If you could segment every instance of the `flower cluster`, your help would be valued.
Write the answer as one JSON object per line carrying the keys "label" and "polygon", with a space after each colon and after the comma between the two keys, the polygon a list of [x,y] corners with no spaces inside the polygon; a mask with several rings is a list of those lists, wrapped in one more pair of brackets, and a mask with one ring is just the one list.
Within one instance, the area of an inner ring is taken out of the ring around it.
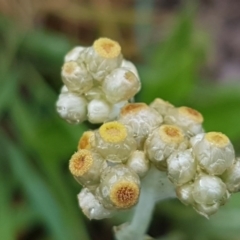
{"label": "flower cluster", "polygon": [[[103,123],[99,129],[86,131],[79,140],[77,150],[72,156],[69,162],[69,170],[79,184],[83,187],[78,197],[80,206],[87,217],[91,219],[100,219],[112,216],[115,212],[132,208],[138,203],[144,177],[154,169],[165,174],[165,178],[175,190],[177,198],[183,203],[191,206],[201,215],[208,217],[214,213],[227,202],[231,194],[240,190],[240,158],[236,158],[232,144],[227,136],[219,132],[205,132],[202,126],[203,116],[198,111],[185,106],[177,107],[159,98],[155,99],[150,105],[143,103],[132,103],[128,102],[140,89],[139,77],[133,64],[122,58],[120,46],[110,39],[101,38],[94,42],[93,46],[88,48],[77,47],[66,55],[62,71],[62,78],[65,85],[62,90],[57,103],[57,109],[60,116],[72,123],[78,123],[87,119],[93,123]],[[148,188],[157,188],[152,191],[145,191],[144,194],[161,191],[161,186],[150,182]]]}
{"label": "flower cluster", "polygon": [[68,122],[77,124],[87,120],[93,123],[101,123],[105,121],[109,121],[115,119],[119,112],[121,107],[125,105],[140,89],[141,85],[137,71],[134,65],[129,61],[123,59],[120,45],[116,42],[107,38],[100,38],[94,42],[93,46],[89,47],[76,47],[69,52],[65,57],[65,62],[62,68],[61,74],[63,83],[64,83],[56,105],[58,114]]}

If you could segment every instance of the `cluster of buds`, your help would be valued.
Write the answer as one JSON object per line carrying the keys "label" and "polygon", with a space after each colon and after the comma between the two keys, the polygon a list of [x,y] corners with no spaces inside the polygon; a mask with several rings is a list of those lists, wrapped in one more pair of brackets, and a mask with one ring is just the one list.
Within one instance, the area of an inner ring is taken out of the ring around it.
{"label": "cluster of buds", "polygon": [[[92,123],[103,123],[99,129],[86,131],[79,140],[77,150],[72,156],[69,162],[69,170],[79,184],[83,187],[78,197],[80,206],[87,217],[91,219],[99,219],[110,217],[116,212],[134,207],[138,202],[144,177],[154,168],[157,171],[164,172],[167,180],[175,190],[177,198],[183,203],[191,206],[200,214],[208,218],[227,202],[231,194],[240,190],[240,158],[236,158],[232,144],[227,136],[219,132],[205,132],[202,126],[203,116],[198,111],[185,106],[177,107],[159,98],[155,99],[150,105],[143,103],[130,103],[129,100],[139,91],[141,86],[137,71],[133,64],[122,58],[121,49],[117,42],[104,38],[100,38],[89,48],[77,47],[66,55],[62,71],[64,86],[57,102],[57,110],[61,117],[72,123],[79,123],[87,119]],[[149,187],[160,186],[150,182]],[[155,188],[156,193],[162,190]]]}
{"label": "cluster of buds", "polygon": [[113,120],[119,114],[121,107],[125,105],[140,89],[141,85],[137,71],[133,63],[122,58],[120,45],[116,42],[107,38],[100,38],[94,42],[92,46],[88,47],[76,47],[69,52],[65,57],[65,62],[62,68],[61,76],[64,85],[62,88],[56,105],[58,114],[68,122],[77,124],[87,120],[92,123],[100,123]]}

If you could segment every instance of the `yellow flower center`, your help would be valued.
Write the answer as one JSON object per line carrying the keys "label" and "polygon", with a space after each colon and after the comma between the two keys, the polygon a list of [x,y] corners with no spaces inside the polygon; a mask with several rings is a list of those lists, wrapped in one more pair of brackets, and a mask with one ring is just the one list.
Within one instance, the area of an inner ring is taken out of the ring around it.
{"label": "yellow flower center", "polygon": [[192,120],[197,123],[200,123],[200,125],[203,121],[204,120],[202,114],[194,109],[188,107],[182,106],[184,107],[179,107],[178,109],[180,114],[181,114]]}
{"label": "yellow flower center", "polygon": [[122,124],[118,122],[114,121],[116,122],[109,122],[102,125],[99,129],[100,136],[102,137],[104,141],[112,143],[116,143],[121,142],[125,140],[127,136],[127,131],[126,127]]}
{"label": "yellow flower center", "polygon": [[90,151],[83,149],[82,150],[78,150],[78,152],[74,153],[71,158],[69,162],[69,169],[72,174],[73,175],[77,177],[84,175],[90,168],[92,166],[93,160],[92,156]]}
{"label": "yellow flower center", "polygon": [[76,62],[70,61],[72,62],[68,62],[64,64],[62,70],[64,74],[69,75],[73,74],[74,71],[77,67],[78,66]]}
{"label": "yellow flower center", "polygon": [[148,108],[148,106],[144,103],[130,103],[126,105],[122,108],[121,113],[122,117],[123,116],[134,113],[137,113],[144,109]]}
{"label": "yellow flower center", "polygon": [[94,143],[94,133],[91,131],[88,131],[84,132],[84,133],[80,139],[78,145],[78,149],[89,149],[87,150],[91,149]]}
{"label": "yellow flower center", "polygon": [[125,181],[121,181],[114,184],[110,193],[110,198],[111,200],[117,208],[129,208],[133,206],[137,203],[139,196],[139,189],[138,185],[132,182]]}
{"label": "yellow flower center", "polygon": [[159,134],[161,138],[164,142],[170,143],[174,142],[175,143],[179,143],[183,141],[184,139],[184,135],[182,131],[179,127],[172,125],[162,125],[159,129]]}
{"label": "yellow flower center", "polygon": [[121,48],[118,42],[112,40],[107,38],[100,38],[94,42],[93,47],[98,54],[102,57],[107,58],[115,58],[119,56],[121,52]]}
{"label": "yellow flower center", "polygon": [[211,143],[217,147],[221,147],[219,148],[225,147],[228,143],[229,145],[229,139],[225,134],[218,132],[208,132],[210,133],[206,133],[205,138],[207,141]]}

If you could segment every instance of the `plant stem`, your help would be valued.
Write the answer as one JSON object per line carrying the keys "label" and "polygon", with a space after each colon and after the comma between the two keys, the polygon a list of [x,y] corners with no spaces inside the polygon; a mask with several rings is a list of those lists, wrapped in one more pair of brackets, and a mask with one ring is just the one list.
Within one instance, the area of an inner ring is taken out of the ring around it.
{"label": "plant stem", "polygon": [[168,179],[165,172],[161,172],[154,167],[152,167],[145,178],[143,179],[142,183],[141,194],[133,216],[132,220],[130,224],[124,224],[119,227],[114,228],[115,232],[115,236],[117,240],[143,240],[150,223],[155,205],[157,201],[160,201],[168,198],[175,197],[175,193],[173,185]]}

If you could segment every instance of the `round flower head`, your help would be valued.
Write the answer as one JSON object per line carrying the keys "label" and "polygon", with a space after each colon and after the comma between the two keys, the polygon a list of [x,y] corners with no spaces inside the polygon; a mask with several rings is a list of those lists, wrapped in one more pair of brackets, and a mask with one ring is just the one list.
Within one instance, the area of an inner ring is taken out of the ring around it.
{"label": "round flower head", "polygon": [[171,154],[177,150],[183,150],[187,148],[188,144],[187,140],[186,140],[182,131],[179,127],[172,125],[162,125],[158,128],[157,128],[150,134],[145,143],[145,149],[148,157],[159,170],[166,170],[167,166],[166,160]]}
{"label": "round flower head", "polygon": [[95,195],[86,188],[83,188],[79,194],[78,195],[79,206],[80,206],[83,212],[90,220],[92,219],[96,219],[98,220],[111,217],[114,213],[114,211],[112,211],[103,207],[101,203],[96,199]]}
{"label": "round flower head", "polygon": [[106,95],[107,100],[113,103],[116,103],[122,101],[127,100],[133,97],[140,89],[140,82],[136,75],[131,71],[126,68],[116,68],[104,79],[102,87],[103,91]]}
{"label": "round flower head", "polygon": [[145,141],[147,137],[152,131],[154,129],[159,126],[162,122],[162,116],[158,114],[155,110],[149,107],[144,103],[129,103],[122,108],[120,115],[119,121],[125,125],[130,127],[131,130],[136,140],[138,145],[138,149],[142,149]]}
{"label": "round flower head", "polygon": [[109,122],[102,125],[96,133],[96,139],[95,137],[96,143],[96,149],[107,161],[114,162],[122,162],[126,161],[130,154],[135,150],[136,150],[136,142],[130,133],[129,133],[127,128],[122,124],[119,122],[115,121],[113,122]]}
{"label": "round flower head", "polygon": [[169,110],[174,108],[174,106],[168,102],[163,100],[164,99],[158,98],[156,98],[149,106],[157,111],[160,115],[164,116],[167,115],[167,114]]}
{"label": "round flower head", "polygon": [[100,38],[94,42],[93,46],[89,48],[88,47],[84,53],[84,60],[87,66],[87,68],[90,72],[92,74],[93,78],[99,81],[103,80],[112,70],[121,66],[122,60],[121,48],[119,44],[117,42],[107,38]]}
{"label": "round flower head", "polygon": [[65,84],[69,91],[79,93],[77,94],[82,94],[90,90],[93,85],[93,81],[92,77],[86,69],[85,65],[83,63],[79,63],[74,61],[70,61],[65,63],[62,68],[62,74],[61,72],[63,83]]}
{"label": "round flower head", "polygon": [[93,187],[99,183],[102,170],[106,167],[106,163],[105,162],[100,155],[96,153],[89,150],[84,149],[80,149],[75,153],[73,154],[69,162],[69,169],[71,173],[80,184],[87,187]]}
{"label": "round flower head", "polygon": [[123,59],[121,66],[121,67],[126,68],[135,74],[138,79],[140,79],[137,69],[134,64],[130,61]]}
{"label": "round flower head", "polygon": [[193,136],[199,133],[203,132],[202,124],[203,120],[203,116],[197,111],[191,108],[183,106],[183,107],[169,109],[168,113],[165,117],[164,119],[165,123],[169,124],[173,124],[178,126],[182,128],[186,133],[189,136]]}
{"label": "round flower head", "polygon": [[194,199],[196,203],[206,205],[212,205],[216,203],[221,203],[222,199],[225,197],[227,189],[226,190],[226,185],[224,184],[220,178],[213,176],[205,175],[201,175],[195,180],[192,194]]}
{"label": "round flower head", "polygon": [[75,124],[77,124],[83,122],[87,117],[87,109],[86,111],[87,102],[84,97],[68,92],[66,92],[60,94],[56,104],[56,108],[59,115],[64,119],[70,123]]}
{"label": "round flower head", "polygon": [[224,182],[226,185],[229,192],[236,192],[240,191],[240,158],[237,158],[233,165],[226,170],[221,177]]}
{"label": "round flower head", "polygon": [[133,152],[128,159],[126,165],[128,167],[131,169],[141,177],[145,176],[148,171],[150,166],[148,158],[146,157],[144,152],[142,151],[137,150]]}
{"label": "round flower head", "polygon": [[102,123],[108,120],[110,112],[111,112],[111,106],[108,102],[103,99],[93,99],[88,105],[88,118],[89,122],[94,123]]}
{"label": "round flower head", "polygon": [[181,185],[186,183],[192,180],[196,174],[197,166],[194,156],[192,152],[192,149],[187,149],[187,150],[175,152],[167,159],[168,171],[168,178],[176,185]]}
{"label": "round flower head", "polygon": [[86,47],[78,46],[74,48],[67,53],[64,58],[64,62],[77,61],[80,55],[85,48]]}
{"label": "round flower head", "polygon": [[88,149],[86,150],[94,149],[95,147],[95,138],[94,131],[86,131],[86,133],[85,131],[79,141],[78,145],[78,149]]}
{"label": "round flower head", "polygon": [[235,156],[233,147],[227,136],[221,133],[217,132],[209,132],[209,133],[198,135],[191,140],[192,147],[197,160],[200,167],[212,175],[219,175],[223,173],[226,169],[230,167],[233,163]]}
{"label": "round flower head", "polygon": [[106,209],[127,209],[133,207],[137,202],[139,197],[140,189],[140,181],[138,175],[128,168],[122,165],[117,165],[113,167],[108,167],[103,173],[100,184],[96,191],[96,196]]}
{"label": "round flower head", "polygon": [[194,203],[193,194],[192,196],[193,188],[193,183],[191,182],[186,184],[185,184],[177,187],[176,190],[176,194],[178,198],[183,204],[188,205],[192,205]]}

